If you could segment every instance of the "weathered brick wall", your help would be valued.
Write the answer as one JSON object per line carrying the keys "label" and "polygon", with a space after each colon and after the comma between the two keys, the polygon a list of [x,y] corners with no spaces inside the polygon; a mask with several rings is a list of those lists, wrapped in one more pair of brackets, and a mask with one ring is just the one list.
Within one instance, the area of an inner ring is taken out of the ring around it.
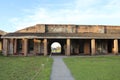
{"label": "weathered brick wall", "polygon": [[37,25],[30,27],[17,31],[18,32],[23,32],[27,33],[31,32],[36,33],[46,33],[44,32],[49,33],[120,33],[120,26],[114,26],[100,25],[71,25],[67,24],[69,25],[59,24],[37,24]]}
{"label": "weathered brick wall", "polygon": [[13,46],[14,48],[13,43],[13,39],[10,39],[9,42],[9,52],[8,50],[9,54],[13,54]]}
{"label": "weathered brick wall", "polygon": [[0,36],[3,35],[7,34],[7,32],[0,30]]}
{"label": "weathered brick wall", "polygon": [[78,40],[71,40],[71,53],[74,54],[79,54],[79,45],[78,42],[79,44]]}
{"label": "weathered brick wall", "polygon": [[45,31],[45,25],[39,24],[36,25],[31,27],[30,27],[17,31],[18,32],[23,32],[27,33],[31,32],[36,33],[44,33]]}
{"label": "weathered brick wall", "polygon": [[105,32],[104,27],[105,26],[98,26],[86,25],[82,25],[84,26],[80,25],[80,27],[78,24],[77,31],[79,33],[104,33]]}
{"label": "weathered brick wall", "polygon": [[41,40],[34,39],[34,50],[36,54],[39,53],[40,53],[40,46]]}
{"label": "weathered brick wall", "polygon": [[84,46],[84,54],[86,54],[86,55],[90,54],[90,42],[86,40],[85,39]]}
{"label": "weathered brick wall", "polygon": [[76,28],[75,25],[46,25],[46,32],[51,33],[75,33],[76,32]]}
{"label": "weathered brick wall", "polygon": [[106,26],[106,33],[120,33],[120,26]]}

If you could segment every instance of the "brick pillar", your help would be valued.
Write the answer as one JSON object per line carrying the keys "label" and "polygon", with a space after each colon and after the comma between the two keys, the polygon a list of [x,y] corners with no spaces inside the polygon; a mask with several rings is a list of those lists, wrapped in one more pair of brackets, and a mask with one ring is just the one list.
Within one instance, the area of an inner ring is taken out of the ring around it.
{"label": "brick pillar", "polygon": [[66,41],[67,45],[67,49],[66,54],[68,57],[70,54],[70,39],[67,39]]}
{"label": "brick pillar", "polygon": [[44,56],[48,55],[47,54],[47,39],[44,39]]}
{"label": "brick pillar", "polygon": [[8,40],[7,39],[3,39],[3,55],[6,56],[8,55]]}
{"label": "brick pillar", "polygon": [[118,40],[116,38],[114,41],[114,54],[118,54]]}
{"label": "brick pillar", "polygon": [[23,50],[24,56],[27,56],[28,50],[28,39],[23,39],[24,44],[23,45]]}
{"label": "brick pillar", "polygon": [[95,50],[95,39],[92,39],[91,42],[91,55],[95,55],[96,51]]}
{"label": "brick pillar", "polygon": [[14,39],[14,54],[17,54],[17,39]]}

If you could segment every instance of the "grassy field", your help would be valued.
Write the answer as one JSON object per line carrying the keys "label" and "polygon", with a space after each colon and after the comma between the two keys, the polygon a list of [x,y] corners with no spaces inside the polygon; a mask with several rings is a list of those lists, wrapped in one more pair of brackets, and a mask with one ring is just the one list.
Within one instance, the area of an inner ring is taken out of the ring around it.
{"label": "grassy field", "polygon": [[76,80],[120,80],[120,56],[103,56],[99,57],[82,57],[66,58],[64,60],[65,62],[71,71],[71,72],[73,75],[75,79]]}
{"label": "grassy field", "polygon": [[51,58],[43,57],[38,57],[40,56],[36,57],[6,57],[0,56],[0,80],[49,80],[51,71],[51,68],[53,60]]}

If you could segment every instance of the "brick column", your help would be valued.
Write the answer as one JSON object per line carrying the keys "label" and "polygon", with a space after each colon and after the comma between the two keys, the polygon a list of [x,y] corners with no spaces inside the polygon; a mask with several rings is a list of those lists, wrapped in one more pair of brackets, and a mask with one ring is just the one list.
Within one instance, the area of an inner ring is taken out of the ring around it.
{"label": "brick column", "polygon": [[91,42],[91,55],[95,55],[96,51],[95,50],[95,39],[92,39]]}
{"label": "brick column", "polygon": [[23,39],[24,45],[23,46],[23,50],[24,56],[27,56],[28,50],[28,39]]}
{"label": "brick column", "polygon": [[116,38],[114,41],[114,54],[118,54],[118,40]]}
{"label": "brick column", "polygon": [[44,39],[44,56],[47,56],[47,39]]}
{"label": "brick column", "polygon": [[67,51],[66,55],[69,56],[70,54],[70,39],[68,39],[66,40],[67,46],[67,50],[66,53]]}
{"label": "brick column", "polygon": [[14,54],[17,54],[17,39],[14,39]]}
{"label": "brick column", "polygon": [[6,56],[8,55],[8,40],[7,39],[3,39],[3,55]]}

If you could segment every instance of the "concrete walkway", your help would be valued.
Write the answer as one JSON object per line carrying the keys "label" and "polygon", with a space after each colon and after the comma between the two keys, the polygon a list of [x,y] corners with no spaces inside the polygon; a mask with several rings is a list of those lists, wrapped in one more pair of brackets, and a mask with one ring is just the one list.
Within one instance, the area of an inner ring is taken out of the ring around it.
{"label": "concrete walkway", "polygon": [[54,60],[52,68],[52,73],[50,79],[51,80],[74,80],[74,79],[71,74],[69,70],[65,64],[62,59],[63,59],[63,56],[54,56],[52,57]]}

